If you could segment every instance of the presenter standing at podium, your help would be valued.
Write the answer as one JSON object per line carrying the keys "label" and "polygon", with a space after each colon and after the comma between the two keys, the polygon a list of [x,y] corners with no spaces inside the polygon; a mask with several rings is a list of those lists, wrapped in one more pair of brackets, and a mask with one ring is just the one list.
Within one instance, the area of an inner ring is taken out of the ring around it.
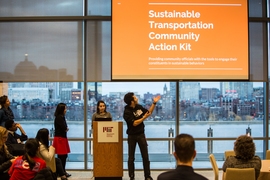
{"label": "presenter standing at podium", "polygon": [[104,101],[100,100],[100,102],[99,100],[97,104],[97,108],[96,112],[92,115],[92,130],[93,128],[93,122],[94,122],[96,118],[112,118],[112,117],[109,111],[108,113],[106,110],[106,105]]}
{"label": "presenter standing at podium", "polygon": [[145,109],[142,105],[138,104],[138,100],[136,96],[135,96],[133,92],[128,92],[124,97],[124,101],[127,105],[125,107],[123,116],[127,124],[128,144],[128,168],[130,180],[134,180],[135,176],[134,171],[135,167],[134,166],[136,144],[138,143],[142,157],[143,161],[143,164],[145,180],[153,180],[150,173],[150,164],[148,152],[148,145],[145,137],[144,128],[145,126],[143,121],[147,119],[152,113],[156,105],[160,98],[160,95],[157,96],[153,98],[153,102],[149,110]]}

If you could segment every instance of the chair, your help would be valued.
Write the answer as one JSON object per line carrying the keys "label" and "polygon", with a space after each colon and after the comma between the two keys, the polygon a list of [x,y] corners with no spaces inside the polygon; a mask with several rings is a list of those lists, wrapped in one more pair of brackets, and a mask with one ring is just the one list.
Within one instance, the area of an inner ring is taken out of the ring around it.
{"label": "chair", "polygon": [[224,152],[225,157],[225,161],[227,157],[230,156],[235,156],[235,154],[234,150],[228,150]]}
{"label": "chair", "polygon": [[266,153],[266,159],[269,160],[270,160],[270,150],[267,150]]}
{"label": "chair", "polygon": [[214,172],[215,180],[218,180],[219,178],[219,171],[216,161],[215,157],[212,153],[211,155],[210,153],[209,158]]}
{"label": "chair", "polygon": [[225,180],[255,180],[255,169],[253,168],[227,168],[226,171]]}

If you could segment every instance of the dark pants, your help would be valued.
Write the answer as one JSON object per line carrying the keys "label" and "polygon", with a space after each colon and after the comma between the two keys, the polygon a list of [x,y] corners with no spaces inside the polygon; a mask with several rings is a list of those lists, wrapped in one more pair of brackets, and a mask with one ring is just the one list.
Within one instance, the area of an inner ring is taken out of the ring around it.
{"label": "dark pants", "polygon": [[136,144],[138,143],[142,157],[143,161],[144,174],[145,178],[149,177],[150,175],[150,163],[148,153],[148,145],[146,141],[145,134],[141,134],[137,135],[128,135],[128,165],[129,177],[134,177],[134,166],[135,154]]}
{"label": "dark pants", "polygon": [[10,178],[9,174],[7,173],[0,173],[0,179],[3,180],[9,180]]}
{"label": "dark pants", "polygon": [[62,166],[63,171],[66,172],[65,165],[66,167],[66,160],[68,156],[67,155],[67,154],[63,155],[57,155],[57,157],[61,160]]}
{"label": "dark pants", "polygon": [[61,160],[59,158],[55,158],[56,166],[56,173],[60,176],[62,176],[66,174],[66,173],[63,168]]}

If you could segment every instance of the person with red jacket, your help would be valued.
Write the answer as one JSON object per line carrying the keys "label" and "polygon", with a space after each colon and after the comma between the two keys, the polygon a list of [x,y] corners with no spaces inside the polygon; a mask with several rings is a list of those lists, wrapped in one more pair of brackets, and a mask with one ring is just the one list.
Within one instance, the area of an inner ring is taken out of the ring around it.
{"label": "person with red jacket", "polygon": [[33,138],[31,138],[27,140],[25,144],[25,153],[23,156],[17,157],[10,168],[8,172],[11,177],[10,176],[10,180],[30,180],[34,178],[39,171],[45,168],[46,168],[46,162],[42,159],[36,156],[39,150],[39,144],[37,140]]}

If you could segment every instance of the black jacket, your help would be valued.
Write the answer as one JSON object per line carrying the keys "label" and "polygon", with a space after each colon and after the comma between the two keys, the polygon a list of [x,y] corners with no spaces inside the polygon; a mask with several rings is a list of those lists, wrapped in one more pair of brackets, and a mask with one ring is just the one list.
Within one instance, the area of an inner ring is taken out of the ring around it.
{"label": "black jacket", "polygon": [[67,126],[66,119],[65,121],[65,116],[61,115],[57,115],[59,116],[56,116],[54,121],[55,131],[55,136],[58,137],[62,137],[67,138],[67,131],[66,131],[68,127]]}
{"label": "black jacket", "polygon": [[4,173],[5,172],[10,168],[12,164],[10,160],[14,158],[11,154],[8,153],[7,156],[4,151],[4,146],[3,146],[0,151],[0,173]]}

